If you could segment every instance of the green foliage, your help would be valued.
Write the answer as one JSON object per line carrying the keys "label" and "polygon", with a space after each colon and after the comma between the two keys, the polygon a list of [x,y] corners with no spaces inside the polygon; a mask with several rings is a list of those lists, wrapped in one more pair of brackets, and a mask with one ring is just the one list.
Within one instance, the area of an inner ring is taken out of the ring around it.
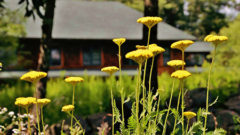
{"label": "green foliage", "polygon": [[[217,47],[216,64],[215,64],[219,69],[227,71],[226,77],[230,75],[235,81],[240,81],[239,75],[240,63],[239,59],[240,57],[240,42],[239,37],[240,31],[237,29],[240,29],[240,22],[239,24],[240,18],[240,14],[234,21],[229,24],[229,27],[224,27],[226,28],[221,29],[220,34],[223,35],[227,36],[229,38],[228,41],[225,42],[219,45],[218,49]],[[228,80],[231,78],[226,78],[227,83],[231,81]]]}
{"label": "green foliage", "polygon": [[203,123],[200,121],[196,121],[198,122],[194,122],[193,125],[192,125],[187,133],[187,135],[194,135],[197,134],[195,133],[200,134],[203,127],[202,128]]}
{"label": "green foliage", "polygon": [[[82,116],[84,116],[100,112],[111,112],[111,108],[110,91],[111,83],[109,82],[114,82],[113,86],[117,86],[116,85],[116,78],[110,78],[115,80],[113,81],[107,78],[97,77],[93,76],[89,76],[85,75],[84,78],[84,82],[76,86],[75,96],[76,102],[75,106],[76,106],[75,114]],[[53,101],[43,109],[44,113],[44,118],[47,124],[51,124],[59,122],[63,119],[66,118],[66,114],[60,111],[63,105],[71,104],[72,98],[72,86],[64,81],[64,78],[52,78],[48,80],[47,87],[47,92],[46,97]],[[20,81],[15,81],[10,85],[6,85],[1,87],[0,94],[0,103],[1,107],[6,107],[10,110],[18,111],[18,108],[14,104],[16,97],[23,97],[32,96],[34,92],[33,89],[34,89],[32,85],[26,82]],[[123,80],[126,82],[124,86],[124,90],[128,93],[133,93],[134,89],[131,84],[136,84],[134,79],[128,78],[130,77],[123,76]],[[120,97],[118,89],[115,87],[113,88],[115,99]],[[120,113],[118,112],[119,116],[116,116],[120,118]],[[117,111],[119,110],[114,110]]]}
{"label": "green foliage", "polygon": [[207,135],[226,135],[227,133],[224,129],[220,128],[218,128],[213,131],[207,132]]}
{"label": "green foliage", "polygon": [[25,21],[23,16],[20,11],[16,10],[17,11],[12,11],[8,9],[0,9],[0,54],[1,62],[3,63],[4,67],[11,66],[13,66],[17,64],[17,53],[16,53],[18,45],[18,37],[26,35],[25,34],[25,29],[23,25],[23,24]]}

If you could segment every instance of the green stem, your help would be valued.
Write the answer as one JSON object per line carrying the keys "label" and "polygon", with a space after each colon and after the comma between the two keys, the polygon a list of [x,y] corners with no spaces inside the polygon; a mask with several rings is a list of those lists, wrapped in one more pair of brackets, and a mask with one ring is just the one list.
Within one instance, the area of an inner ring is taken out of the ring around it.
{"label": "green stem", "polygon": [[[22,118],[18,117],[19,123],[18,127],[19,125],[19,131],[21,131],[21,119]],[[21,114],[20,107],[18,107],[18,112],[20,116]]]}
{"label": "green stem", "polygon": [[[114,100],[112,87],[113,81],[111,84],[111,97],[112,111],[112,135],[114,135],[114,115],[115,117],[114,111],[114,107],[113,100]],[[111,78],[110,77],[110,79],[111,79]]]}
{"label": "green stem", "polygon": [[121,63],[121,46],[119,46],[118,57],[119,55],[119,83],[120,87],[118,88],[120,88],[121,96],[121,102],[122,114],[122,118],[123,124],[125,120],[124,119],[124,91],[122,85],[122,78]]}
{"label": "green stem", "polygon": [[[143,91],[142,89],[143,97],[143,111],[145,108],[145,104],[146,90],[145,84],[146,74],[147,64],[148,60],[146,60],[144,66],[143,81],[142,80],[143,84],[142,82]],[[151,28],[148,29],[148,34],[147,47],[149,47],[150,37],[151,32]],[[143,119],[145,119],[145,115],[143,115]]]}
{"label": "green stem", "polygon": [[173,97],[174,84],[175,80],[173,80],[173,83],[170,97],[168,109],[165,120],[164,125],[163,131],[162,135],[165,135],[166,131],[166,127],[169,114],[169,113],[171,109],[172,95]]}
{"label": "green stem", "polygon": [[206,101],[206,113],[204,117],[205,117],[204,128],[203,135],[207,134],[206,133],[207,118],[209,105],[209,100],[208,102],[209,96],[210,83],[211,75],[211,71],[213,66],[216,53],[216,46],[218,45],[215,45],[214,49],[213,56],[209,71],[208,76],[207,92]]}
{"label": "green stem", "polygon": [[[182,61],[184,61],[184,50],[182,50]],[[184,70],[184,65],[182,63],[182,70]]]}
{"label": "green stem", "polygon": [[35,86],[36,90],[35,88],[36,100],[36,109],[37,121],[38,129],[38,133],[41,134],[40,124],[39,115],[38,108],[38,104],[37,99],[38,101],[38,95],[36,83],[35,84],[36,88]]}
{"label": "green stem", "polygon": [[[181,86],[180,87],[180,91],[178,96],[177,109],[176,111],[179,112],[179,109],[180,99],[182,91]],[[176,117],[174,123],[173,133],[175,133],[176,126],[177,122],[178,119]],[[181,84],[180,83],[180,85],[181,85]]]}
{"label": "green stem", "polygon": [[28,129],[30,135],[31,133],[30,120],[30,118],[28,108],[29,107],[24,108],[26,109],[26,111],[28,118]]}
{"label": "green stem", "polygon": [[180,84],[181,82],[182,92],[182,105],[181,103],[182,107],[182,135],[185,135],[184,130],[184,114],[183,116],[184,110],[184,90],[183,85],[183,81],[181,78]]}
{"label": "green stem", "polygon": [[136,91],[136,113],[137,127],[137,135],[140,135],[140,126],[139,123],[140,125],[139,120],[139,94],[141,86],[140,87],[141,83],[141,74],[142,66],[143,65],[139,64],[138,79],[138,85]]}
{"label": "green stem", "polygon": [[191,119],[187,119],[187,123],[186,130],[186,134],[188,132],[189,120]]}
{"label": "green stem", "polygon": [[160,102],[161,97],[160,99],[160,93],[158,93],[159,96],[157,106],[157,113],[155,119],[155,123],[157,126],[157,122],[156,124],[158,116],[159,112]]}
{"label": "green stem", "polygon": [[147,46],[149,46],[150,39],[151,29],[152,28],[148,28],[148,37]]}
{"label": "green stem", "polygon": [[45,127],[43,117],[43,106],[40,106],[41,114],[42,127],[43,129],[44,135],[45,135]]}
{"label": "green stem", "polygon": [[[74,115],[73,117],[74,119],[80,127],[80,129],[84,130],[83,129],[83,128],[81,124]],[[68,112],[67,113],[67,114],[71,116],[73,115]]]}
{"label": "green stem", "polygon": [[65,123],[64,119],[62,122],[61,131],[61,135],[65,134],[64,133],[63,131],[64,125],[64,121]]}
{"label": "green stem", "polygon": [[[73,85],[73,89],[72,102],[73,107],[74,106],[74,102],[75,92],[75,85]],[[73,127],[73,114],[74,110],[72,110],[71,119],[71,131]]]}
{"label": "green stem", "polygon": [[152,60],[150,72],[149,79],[149,92],[151,89],[151,85],[152,73],[154,62],[154,58],[156,57],[153,57]]}

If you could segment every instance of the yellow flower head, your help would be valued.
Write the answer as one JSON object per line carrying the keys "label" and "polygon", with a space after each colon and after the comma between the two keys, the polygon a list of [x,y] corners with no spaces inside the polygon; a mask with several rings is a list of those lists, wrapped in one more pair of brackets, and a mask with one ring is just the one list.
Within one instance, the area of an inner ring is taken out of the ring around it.
{"label": "yellow flower head", "polygon": [[36,103],[40,105],[41,106],[43,106],[51,102],[51,100],[49,99],[43,98],[45,99],[37,99],[37,103],[36,101],[33,103],[37,104]]}
{"label": "yellow flower head", "polygon": [[141,23],[145,25],[149,28],[151,28],[158,23],[162,21],[162,18],[158,17],[154,17],[148,16],[146,17],[142,17],[137,20],[138,23]]}
{"label": "yellow flower head", "polygon": [[119,46],[121,46],[126,40],[126,38],[115,38],[114,37],[113,42]]}
{"label": "yellow flower head", "polygon": [[65,82],[67,82],[73,85],[77,85],[76,84],[84,81],[84,79],[80,77],[67,77],[65,80]]}
{"label": "yellow flower head", "polygon": [[172,67],[178,67],[186,65],[185,64],[185,62],[181,60],[172,60],[168,62],[167,61],[167,65],[168,65]]}
{"label": "yellow flower head", "polygon": [[188,111],[189,112],[183,112],[183,115],[188,119],[190,119],[196,116],[196,113]]}
{"label": "yellow flower head", "polygon": [[62,107],[62,112],[66,112],[73,111],[74,110],[74,106],[72,105],[66,105]]}
{"label": "yellow flower head", "polygon": [[136,45],[136,48],[139,49],[148,49],[148,47],[143,45]]}
{"label": "yellow flower head", "polygon": [[187,78],[187,77],[191,76],[191,73],[185,70],[178,70],[174,72],[171,74],[171,77],[181,79]]}
{"label": "yellow flower head", "polygon": [[229,39],[227,38],[229,37],[224,36],[210,35],[209,35],[205,37],[204,40],[206,42],[211,42],[215,44],[216,45],[221,43]]}
{"label": "yellow flower head", "polygon": [[32,83],[37,81],[41,79],[42,78],[46,77],[47,75],[47,73],[38,71],[31,71],[29,72],[28,72],[21,76],[20,80],[24,80],[27,81],[32,82]]}
{"label": "yellow flower head", "polygon": [[165,49],[161,47],[160,47],[156,44],[150,44],[149,46],[149,50],[152,51],[153,55],[155,56],[165,51]]}
{"label": "yellow flower head", "polygon": [[35,103],[36,99],[37,98],[31,97],[19,97],[21,98],[17,98],[15,102],[15,105],[22,107],[28,107],[33,104]]}
{"label": "yellow flower head", "polygon": [[103,72],[105,72],[110,74],[111,75],[119,70],[119,68],[115,66],[107,66],[109,67],[105,67],[100,70]]}
{"label": "yellow flower head", "polygon": [[142,64],[143,62],[149,58],[153,57],[153,53],[147,49],[139,49],[132,51],[126,54],[125,57],[129,59],[131,59],[138,63],[138,64]]}
{"label": "yellow flower head", "polygon": [[2,63],[0,61],[0,72],[2,69]]}
{"label": "yellow flower head", "polygon": [[178,49],[182,51],[183,51],[189,46],[194,43],[193,41],[189,40],[179,40],[181,41],[174,42],[171,46],[171,48]]}

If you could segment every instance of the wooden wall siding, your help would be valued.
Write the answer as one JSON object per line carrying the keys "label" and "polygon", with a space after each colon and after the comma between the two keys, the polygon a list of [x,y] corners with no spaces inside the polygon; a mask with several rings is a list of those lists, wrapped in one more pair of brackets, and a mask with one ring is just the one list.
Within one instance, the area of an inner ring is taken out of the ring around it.
{"label": "wooden wall siding", "polygon": [[182,54],[180,50],[175,49],[171,49],[171,60],[181,60],[182,58]]}
{"label": "wooden wall siding", "polygon": [[68,48],[64,48],[64,68],[79,68],[81,66],[80,55],[80,48],[70,47]]}

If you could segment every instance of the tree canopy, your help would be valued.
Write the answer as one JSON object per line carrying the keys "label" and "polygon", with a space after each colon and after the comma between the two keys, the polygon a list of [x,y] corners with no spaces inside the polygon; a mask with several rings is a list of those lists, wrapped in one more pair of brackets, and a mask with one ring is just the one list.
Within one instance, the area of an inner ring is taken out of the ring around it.
{"label": "tree canopy", "polygon": [[25,34],[25,29],[23,23],[24,25],[25,20],[23,14],[21,14],[18,10],[12,11],[8,9],[0,9],[0,55],[1,61],[4,65],[4,67],[8,66],[12,66],[16,64],[17,60],[17,56],[16,52],[18,45],[18,41],[17,37],[24,36]]}

